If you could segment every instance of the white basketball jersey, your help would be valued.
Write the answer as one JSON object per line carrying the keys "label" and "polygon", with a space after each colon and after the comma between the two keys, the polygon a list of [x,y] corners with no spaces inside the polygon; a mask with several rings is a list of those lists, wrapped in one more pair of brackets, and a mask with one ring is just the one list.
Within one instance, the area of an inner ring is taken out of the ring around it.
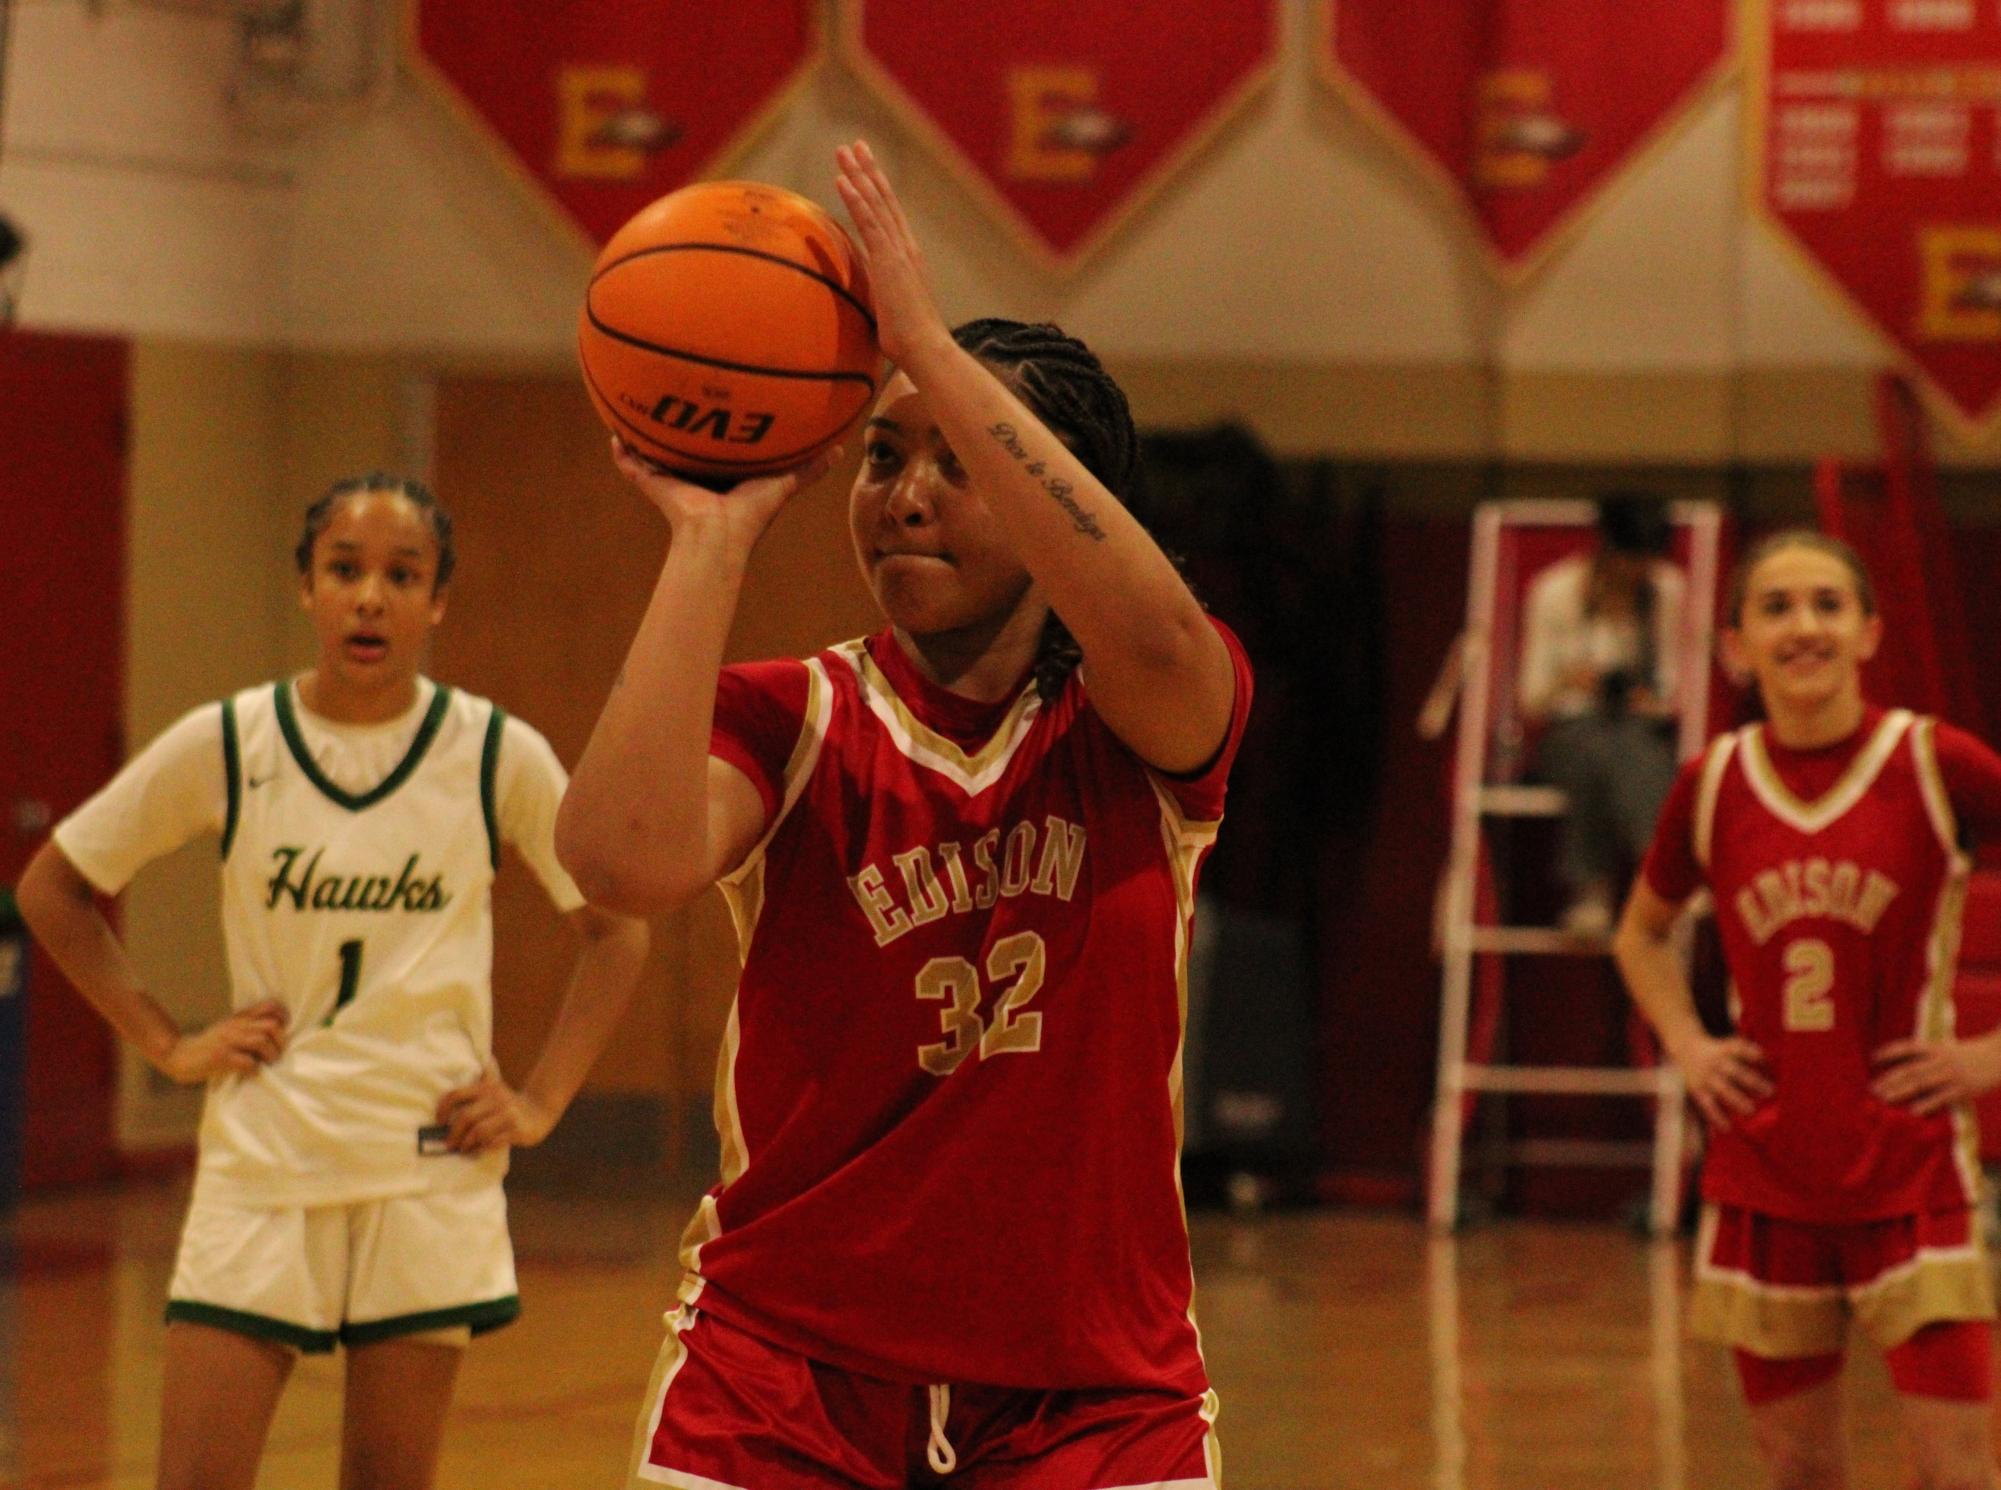
{"label": "white basketball jersey", "polygon": [[494,782],[505,716],[490,702],[440,686],[403,760],[372,789],[358,795],[338,787],[317,766],[298,725],[292,689],[284,683],[245,690],[223,704],[223,742],[229,798],[222,836],[222,917],[236,1007],[275,997],[290,1011],[283,1056],[254,1074],[213,1083],[204,1114],[198,1192],[214,1198],[282,1205],[336,1203],[493,1181],[505,1170],[505,1152],[470,1160],[444,1151],[434,1111],[442,1093],[475,1079],[490,1059],[492,924],[489,898],[501,841]]}

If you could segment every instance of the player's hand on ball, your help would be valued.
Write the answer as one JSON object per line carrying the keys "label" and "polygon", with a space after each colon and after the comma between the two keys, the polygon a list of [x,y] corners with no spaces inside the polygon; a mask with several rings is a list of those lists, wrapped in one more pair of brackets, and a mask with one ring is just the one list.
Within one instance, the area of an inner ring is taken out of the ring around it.
{"label": "player's hand on ball", "polygon": [[555,1117],[526,1095],[511,1088],[491,1066],[472,1084],[452,1090],[440,1098],[436,1111],[436,1120],[448,1127],[447,1148],[470,1156],[501,1147],[528,1147],[540,1143],[554,1126]]}
{"label": "player's hand on ball", "polygon": [[950,329],[936,308],[924,259],[894,191],[867,143],[859,141],[836,150],[836,189],[856,228],[855,236],[866,266],[877,320],[877,339],[884,354],[898,366],[907,368],[914,354],[952,345]]}
{"label": "player's hand on ball", "polygon": [[714,522],[747,553],[790,497],[825,474],[841,453],[838,446],[820,454],[801,467],[775,475],[745,478],[721,493],[702,486],[656,464],[613,435],[612,453],[615,466],[667,519],[673,531]]}
{"label": "player's hand on ball", "polygon": [[288,1015],[284,1006],[276,999],[266,999],[233,1013],[197,1032],[182,1036],[159,1062],[159,1069],[172,1080],[186,1084],[200,1083],[226,1074],[248,1074],[279,1057],[283,1050]]}
{"label": "player's hand on ball", "polygon": [[1919,1115],[1928,1115],[2001,1086],[2001,1056],[1986,1039],[1940,1040],[1902,1039],[1881,1045],[1872,1055],[1873,1071],[1872,1092],[1883,1101],[1907,1106]]}
{"label": "player's hand on ball", "polygon": [[1762,1049],[1743,1037],[1714,1038],[1704,1035],[1669,1053],[1681,1070],[1690,1098],[1713,1129],[1728,1129],[1735,1120],[1747,1117],[1774,1092]]}

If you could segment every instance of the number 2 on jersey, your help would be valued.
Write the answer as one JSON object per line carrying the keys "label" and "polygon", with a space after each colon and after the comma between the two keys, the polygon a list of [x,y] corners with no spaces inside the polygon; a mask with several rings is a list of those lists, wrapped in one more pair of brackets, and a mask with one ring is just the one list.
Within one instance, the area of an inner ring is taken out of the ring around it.
{"label": "number 2 on jersey", "polygon": [[940,1012],[940,1025],[947,1039],[918,1047],[918,1061],[924,1070],[940,1077],[951,1074],[976,1047],[983,1059],[1007,1052],[1028,1052],[1040,1049],[1042,1015],[1024,1009],[1040,990],[1046,974],[1045,944],[1037,932],[1021,932],[994,943],[986,959],[986,979],[997,985],[1012,977],[1013,982],[998,1000],[990,1022],[980,1014],[982,984],[979,972],[969,960],[957,956],[932,958],[917,975],[915,992],[919,999],[947,1001],[950,1006]]}
{"label": "number 2 on jersey", "polygon": [[341,964],[341,980],[334,1007],[323,1021],[323,1026],[330,1025],[337,1014],[352,1001],[357,990],[361,967],[363,943],[360,939],[351,939],[340,944],[338,951]]}
{"label": "number 2 on jersey", "polygon": [[1822,1032],[1833,1029],[1835,1022],[1835,1005],[1828,995],[1834,984],[1834,952],[1828,943],[1817,938],[1804,938],[1787,944],[1782,958],[1786,979],[1783,988],[1783,1026],[1787,1031]]}

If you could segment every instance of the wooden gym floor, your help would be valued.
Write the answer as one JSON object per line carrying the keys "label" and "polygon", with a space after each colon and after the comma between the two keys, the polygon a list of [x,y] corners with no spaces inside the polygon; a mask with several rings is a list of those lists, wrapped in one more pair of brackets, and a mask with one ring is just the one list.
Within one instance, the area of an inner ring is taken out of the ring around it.
{"label": "wooden gym floor", "polygon": [[[1680,1336],[1686,1245],[1657,1246],[1617,1227],[1499,1221],[1454,1240],[1433,1240],[1413,1217],[1323,1210],[1239,1218],[1198,1213],[1192,1224],[1205,1352],[1221,1395],[1224,1483],[1231,1490],[1751,1490],[1762,1485],[1726,1358]],[[513,1197],[524,1319],[472,1346],[447,1434],[440,1489],[616,1487],[676,1272],[672,1256],[692,1195],[623,1200],[522,1191]],[[30,1200],[0,1222],[0,1485],[29,1490],[137,1490],[151,1485],[160,1372],[160,1313],[185,1182],[155,1182]],[[339,1368],[323,1357],[300,1364],[273,1427],[261,1485],[286,1490],[335,1485]],[[1863,1347],[1850,1364],[1848,1391],[1857,1485],[1900,1483],[1894,1407],[1879,1360]]]}

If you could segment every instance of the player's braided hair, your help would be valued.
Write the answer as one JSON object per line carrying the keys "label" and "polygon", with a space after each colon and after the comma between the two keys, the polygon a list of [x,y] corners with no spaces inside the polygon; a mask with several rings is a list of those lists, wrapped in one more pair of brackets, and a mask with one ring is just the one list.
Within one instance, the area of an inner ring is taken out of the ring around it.
{"label": "player's braided hair", "polygon": [[393,493],[402,495],[416,507],[430,525],[439,550],[433,585],[434,591],[445,588],[456,566],[452,519],[429,488],[416,479],[379,471],[337,480],[307,508],[302,533],[293,555],[300,575],[310,574],[314,547],[342,502],[348,497],[364,493]]}
{"label": "player's braided hair", "polygon": [[[954,341],[994,371],[1023,402],[1051,428],[1116,498],[1144,521],[1137,507],[1140,496],[1139,439],[1125,394],[1084,342],[1053,325],[983,317],[954,327]],[[1036,686],[1044,700],[1054,698],[1082,657],[1079,647],[1053,610],[1045,623],[1035,662]]]}

